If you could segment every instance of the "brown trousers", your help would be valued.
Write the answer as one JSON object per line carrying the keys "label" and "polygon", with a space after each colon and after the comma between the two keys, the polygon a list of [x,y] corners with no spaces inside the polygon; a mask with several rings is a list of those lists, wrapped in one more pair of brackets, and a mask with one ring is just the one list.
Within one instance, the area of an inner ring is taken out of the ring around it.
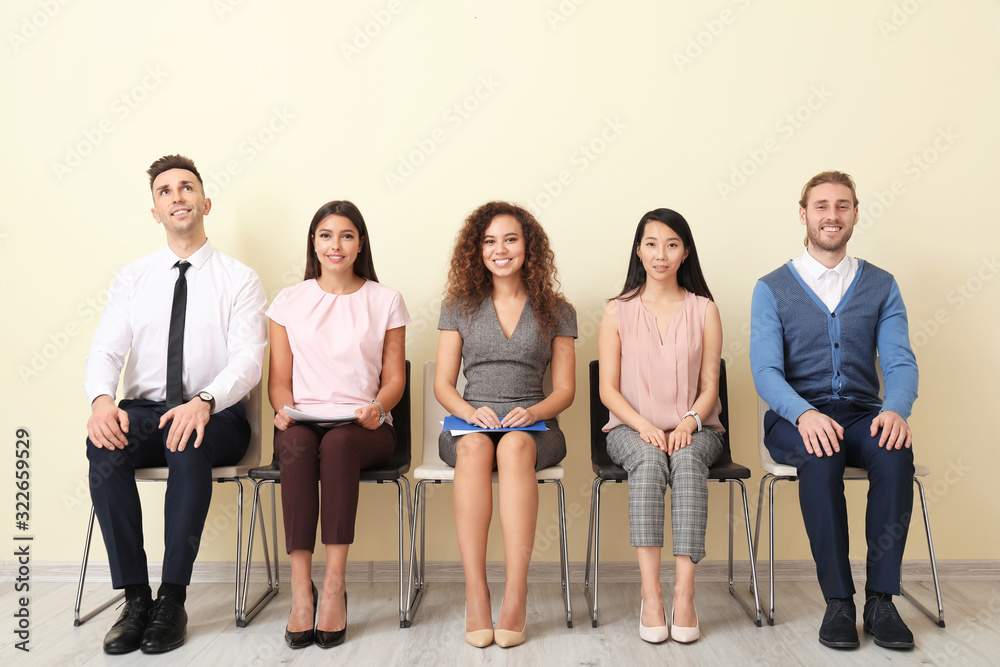
{"label": "brown trousers", "polygon": [[281,472],[281,494],[287,551],[300,550],[314,551],[317,525],[320,514],[320,495],[318,482],[322,482],[322,544],[352,544],[354,539],[361,470],[387,463],[396,445],[396,435],[392,426],[385,424],[373,431],[352,423],[329,428],[306,424],[296,424],[284,431],[275,431],[274,448],[278,456]]}

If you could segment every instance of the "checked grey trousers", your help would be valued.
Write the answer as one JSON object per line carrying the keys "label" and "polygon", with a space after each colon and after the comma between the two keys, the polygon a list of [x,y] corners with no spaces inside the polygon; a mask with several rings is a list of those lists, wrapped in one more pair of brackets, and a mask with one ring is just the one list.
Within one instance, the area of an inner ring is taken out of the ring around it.
{"label": "checked grey trousers", "polygon": [[671,485],[671,507],[673,551],[674,556],[689,556],[695,564],[705,557],[705,537],[708,513],[708,499],[707,478],[709,468],[723,451],[723,436],[709,427],[692,434],[692,444],[669,455],[653,445],[643,442],[637,431],[626,425],[620,425],[607,434],[607,451],[612,460],[627,471],[629,478],[629,502],[630,536],[632,546],[663,546],[665,505],[664,499],[667,483]]}

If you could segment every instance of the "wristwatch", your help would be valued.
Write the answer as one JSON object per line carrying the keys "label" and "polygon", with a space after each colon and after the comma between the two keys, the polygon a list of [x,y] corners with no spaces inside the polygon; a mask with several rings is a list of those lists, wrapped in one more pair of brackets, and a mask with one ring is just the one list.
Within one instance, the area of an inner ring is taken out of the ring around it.
{"label": "wristwatch", "polygon": [[200,391],[197,395],[200,399],[210,404],[210,412],[214,412],[215,404],[215,400],[213,396],[209,393],[205,391]]}
{"label": "wristwatch", "polygon": [[682,420],[687,418],[688,416],[692,416],[695,420],[697,425],[696,432],[701,432],[703,427],[702,426],[702,422],[700,417],[697,412],[691,410],[686,413],[682,418]]}
{"label": "wristwatch", "polygon": [[380,411],[379,421],[378,423],[380,427],[385,421],[386,416],[386,412],[383,407],[381,403],[377,400],[372,400],[371,404],[374,404],[378,406]]}

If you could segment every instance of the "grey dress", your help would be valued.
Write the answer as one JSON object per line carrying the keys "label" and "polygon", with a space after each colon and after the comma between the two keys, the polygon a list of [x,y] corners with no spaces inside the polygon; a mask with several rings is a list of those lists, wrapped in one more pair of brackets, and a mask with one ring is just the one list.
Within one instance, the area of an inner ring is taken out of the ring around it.
{"label": "grey dress", "polygon": [[[457,331],[463,339],[462,355],[467,383],[462,397],[476,408],[488,405],[501,419],[515,407],[529,407],[544,400],[543,376],[551,361],[553,339],[557,336],[577,336],[576,313],[568,303],[563,305],[554,335],[540,334],[529,298],[525,303],[519,320],[510,338],[505,337],[491,298],[486,297],[476,312],[470,315],[458,314],[443,303],[438,329]],[[546,420],[547,432],[529,432],[537,446],[536,471],[562,461],[566,453],[565,439],[556,420]],[[439,451],[442,461],[454,467],[456,460],[456,443],[460,436],[452,436],[450,432],[442,432],[439,438]],[[504,433],[490,434],[495,444]]]}

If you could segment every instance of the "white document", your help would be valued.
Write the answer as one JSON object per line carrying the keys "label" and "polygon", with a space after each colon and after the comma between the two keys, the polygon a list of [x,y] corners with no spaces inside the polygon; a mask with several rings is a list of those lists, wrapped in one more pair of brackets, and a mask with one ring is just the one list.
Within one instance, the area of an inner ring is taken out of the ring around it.
{"label": "white document", "polygon": [[320,425],[331,425],[352,422],[358,418],[353,412],[348,415],[326,416],[315,415],[300,411],[288,406],[284,406],[284,410],[289,417],[297,422],[304,423],[314,423]]}

